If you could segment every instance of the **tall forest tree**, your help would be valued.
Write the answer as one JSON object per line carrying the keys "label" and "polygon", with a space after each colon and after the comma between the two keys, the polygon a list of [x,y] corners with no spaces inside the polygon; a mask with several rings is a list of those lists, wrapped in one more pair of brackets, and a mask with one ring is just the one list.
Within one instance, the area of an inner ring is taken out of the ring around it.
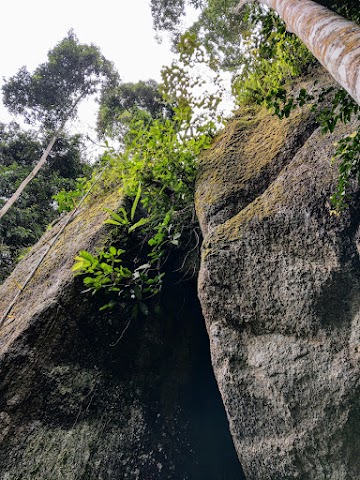
{"label": "tall forest tree", "polygon": [[[70,190],[74,188],[76,183],[76,178],[90,176],[91,168],[81,157],[82,144],[81,137],[77,135],[73,136],[62,135],[50,153],[48,161],[42,170],[28,187],[17,203],[0,222],[0,284],[13,268],[19,256],[39,239],[45,229],[58,215],[53,197],[61,190]],[[48,139],[40,140],[34,131],[23,131],[17,124],[13,123],[9,125],[0,124],[0,206],[4,203],[6,198],[14,191],[21,181],[33,168],[35,163]]]}
{"label": "tall forest tree", "polygon": [[48,61],[38,66],[32,74],[25,67],[21,68],[17,74],[6,82],[3,87],[3,99],[10,112],[18,115],[22,115],[28,123],[40,123],[43,136],[50,137],[49,141],[40,159],[12,196],[6,202],[0,211],[0,219],[20,196],[22,192],[43,166],[49,154],[63,130],[68,120],[76,117],[78,106],[83,99],[99,91],[102,85],[118,81],[118,76],[115,72],[112,64],[102,55],[97,47],[80,43],[74,33],[70,31],[66,37],[48,53]]}
{"label": "tall forest tree", "polygon": [[[275,10],[285,23],[287,30],[298,36],[312,53],[326,69],[351,96],[360,106],[360,26],[343,18],[335,13],[311,0],[286,0],[256,0],[261,4]],[[240,0],[237,9],[238,13],[249,0]]]}
{"label": "tall forest tree", "polygon": [[158,84],[155,80],[150,79],[145,81],[140,81],[136,83],[119,83],[110,85],[102,90],[99,103],[100,107],[98,112],[97,125],[97,129],[99,137],[106,137],[115,138],[125,145],[128,142],[131,125],[138,120],[148,124],[157,119],[171,118],[173,111],[172,106],[165,102]]}

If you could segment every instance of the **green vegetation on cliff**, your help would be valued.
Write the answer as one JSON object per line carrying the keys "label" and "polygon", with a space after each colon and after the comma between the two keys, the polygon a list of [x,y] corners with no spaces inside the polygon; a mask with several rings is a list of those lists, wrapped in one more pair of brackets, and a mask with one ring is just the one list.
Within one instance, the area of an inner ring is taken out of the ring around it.
{"label": "green vegetation on cliff", "polygon": [[[81,156],[82,141],[80,137],[63,135],[56,143],[49,157],[48,163],[28,187],[20,199],[0,222],[0,283],[10,273],[19,257],[23,252],[37,241],[51,222],[58,216],[52,197],[61,190],[68,191],[74,188],[77,178],[90,175],[91,171],[90,166],[82,161]],[[33,131],[22,131],[18,125],[14,124],[6,125],[0,123],[0,206],[4,203],[3,199],[8,197],[28,174],[41,154],[44,144]]]}
{"label": "green vegetation on cliff", "polygon": [[[168,259],[174,250],[181,252],[179,262],[184,265],[189,251],[199,245],[199,233],[194,211],[194,187],[197,159],[201,152],[210,146],[215,129],[216,109],[214,105],[214,95],[205,95],[199,100],[186,86],[189,80],[186,76],[185,65],[197,50],[198,46],[192,44],[189,36],[190,45],[183,39],[182,61],[172,68],[163,71],[162,101],[157,100],[157,105],[164,105],[163,114],[159,116],[159,106],[151,111],[148,106],[150,102],[132,101],[128,108],[123,107],[123,97],[116,98],[114,94],[125,91],[120,89],[112,92],[112,103],[121,114],[117,124],[112,113],[110,119],[111,131],[124,127],[124,116],[126,132],[122,153],[107,152],[101,162],[109,165],[101,180],[101,193],[119,187],[124,197],[124,205],[116,212],[110,212],[110,219],[106,222],[113,227],[107,244],[96,256],[84,251],[80,252],[74,267],[75,273],[84,275],[83,282],[89,292],[105,291],[110,299],[105,306],[113,306],[117,300],[124,303],[131,309],[133,318],[141,313],[146,315],[156,295],[160,292]],[[102,104],[100,111],[100,120],[104,120],[104,112],[109,113]],[[95,186],[94,193],[100,193]],[[109,103],[106,95],[105,106]],[[156,94],[161,98],[159,89]],[[136,85],[131,90],[136,92]]]}
{"label": "green vegetation on cliff", "polygon": [[[325,131],[332,131],[338,121],[347,122],[358,113],[357,107],[341,89],[320,87],[311,93],[302,87],[294,97],[291,93],[291,81],[302,75],[307,75],[318,68],[316,61],[297,37],[287,31],[283,22],[273,13],[254,5],[248,7],[246,14],[236,26],[231,21],[234,17],[232,10],[236,2],[215,2],[194,5],[203,8],[198,20],[181,38],[177,34],[177,19],[186,4],[153,2],[153,11],[157,27],[173,30],[184,66],[174,65],[164,70],[165,82],[160,88],[166,95],[162,98],[154,83],[122,86],[103,96],[99,119],[101,133],[122,134],[124,150],[121,154],[106,157],[111,166],[103,180],[109,187],[120,181],[124,197],[128,199],[121,211],[112,213],[111,223],[116,227],[114,235],[104,250],[94,257],[85,252],[80,253],[75,268],[77,272],[85,274],[84,283],[92,293],[103,290],[130,300],[136,312],[145,312],[144,301],[160,291],[165,260],[173,248],[184,245],[196,230],[193,213],[193,193],[197,159],[201,151],[209,146],[216,127],[216,110],[221,98],[217,94],[195,101],[188,77],[190,71],[200,63],[205,64],[214,72],[229,70],[233,73],[233,93],[235,100],[242,109],[249,104],[262,104],[274,109],[279,118],[288,118],[294,108],[310,103]],[[337,154],[342,159],[338,188],[332,199],[337,209],[344,209],[348,176],[357,172],[358,138],[356,133],[340,142]],[[196,111],[205,107],[205,112],[211,112],[210,121],[195,121]],[[355,9],[349,4],[346,13],[357,20]],[[284,119],[280,128],[285,133],[287,123]],[[135,244],[140,245],[135,254],[130,252]],[[225,32],[224,23],[226,19],[231,27]],[[333,4],[333,8],[343,10],[343,6]],[[261,143],[261,133],[254,149]],[[263,169],[262,165],[256,163],[255,169]],[[272,159],[277,151],[268,153]],[[193,88],[202,84],[194,82]],[[237,57],[237,62],[228,60]],[[242,178],[248,174],[242,171]]]}
{"label": "green vegetation on cliff", "polygon": [[[205,92],[201,77],[192,76],[197,67],[208,68],[217,82],[225,70],[231,72],[233,97],[240,108],[255,104],[270,106],[280,118],[288,118],[294,108],[310,102],[325,130],[332,131],[338,121],[348,122],[359,110],[343,91],[331,88],[308,91],[302,87],[298,92],[292,92],[292,81],[317,69],[316,61],[297,37],[287,31],[279,16],[255,4],[249,5],[244,15],[239,18],[234,12],[237,0],[217,1],[172,1],[152,0],[155,27],[170,30],[179,49],[179,61],[164,69],[162,86],[151,80],[124,84],[120,82],[117,75],[111,70],[111,82],[102,90],[98,120],[98,132],[100,137],[120,140],[120,152],[108,151],[101,160],[91,180],[78,182],[76,189],[69,193],[62,192],[56,196],[61,210],[70,210],[82,197],[98,176],[101,169],[106,168],[92,195],[99,195],[120,187],[125,203],[119,212],[110,212],[113,230],[104,249],[95,256],[82,252],[78,257],[77,271],[84,274],[86,288],[94,292],[104,289],[109,292],[127,296],[137,307],[144,294],[149,298],[160,290],[163,276],[163,265],[171,249],[178,248],[187,250],[199,242],[193,204],[194,184],[198,158],[202,150],[208,148],[221,120],[218,109],[222,97],[219,89],[214,93]],[[359,133],[355,133],[340,141],[336,155],[342,159],[338,188],[333,197],[335,207],[340,210],[346,205],[346,189],[350,175],[358,175]],[[179,21],[188,4],[198,8],[201,14],[184,35],[179,34]],[[358,21],[358,10],[353,2],[332,2],[320,2]],[[281,126],[286,131],[286,120]]]}

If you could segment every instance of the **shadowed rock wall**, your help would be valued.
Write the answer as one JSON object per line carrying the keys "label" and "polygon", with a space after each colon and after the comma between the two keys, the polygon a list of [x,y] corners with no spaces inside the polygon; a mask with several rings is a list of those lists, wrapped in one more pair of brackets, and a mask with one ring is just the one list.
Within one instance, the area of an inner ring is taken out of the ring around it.
{"label": "shadowed rock wall", "polygon": [[[100,313],[98,308],[107,301],[82,295],[83,286],[78,278],[75,282],[71,269],[74,257],[80,248],[94,250],[102,245],[107,233],[103,226],[104,206],[115,209],[120,200],[114,195],[89,205],[72,221],[22,294],[0,332],[0,480],[117,480],[121,479],[138,480],[215,480],[219,479],[238,480],[244,477],[232,443],[224,410],[211,367],[208,341],[193,281],[177,284],[163,293],[161,316],[129,321],[121,309]],[[0,288],[0,313],[4,311],[59,227],[55,225],[39,242]],[[118,341],[126,326],[125,336]]]}

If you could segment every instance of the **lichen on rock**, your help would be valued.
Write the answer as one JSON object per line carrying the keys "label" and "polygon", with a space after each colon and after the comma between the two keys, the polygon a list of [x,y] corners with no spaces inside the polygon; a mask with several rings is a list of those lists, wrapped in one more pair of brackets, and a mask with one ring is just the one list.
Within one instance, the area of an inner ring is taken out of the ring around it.
{"label": "lichen on rock", "polygon": [[199,294],[210,338],[213,366],[228,416],[232,434],[247,480],[282,479],[320,480],[325,479],[347,480],[358,478],[360,469],[359,449],[360,437],[358,426],[360,402],[359,338],[360,298],[359,224],[358,187],[354,184],[350,209],[339,216],[330,215],[329,198],[336,182],[337,170],[331,163],[336,141],[354,130],[354,124],[339,128],[334,136],[320,134],[312,116],[305,110],[283,122],[256,108],[240,113],[216,141],[213,148],[202,156],[196,194],[197,209],[204,236],[202,260],[199,278]]}

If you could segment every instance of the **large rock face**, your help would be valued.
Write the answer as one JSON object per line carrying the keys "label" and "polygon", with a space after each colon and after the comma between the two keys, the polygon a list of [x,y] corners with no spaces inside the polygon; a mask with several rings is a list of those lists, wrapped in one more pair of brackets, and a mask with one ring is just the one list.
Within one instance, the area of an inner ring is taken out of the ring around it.
{"label": "large rock face", "polygon": [[241,113],[216,140],[214,146],[201,159],[196,201],[204,238],[199,285],[200,297],[210,339],[213,365],[230,424],[231,431],[247,480],[317,479],[352,480],[360,478],[360,288],[359,234],[360,208],[356,189],[350,210],[338,216],[330,214],[329,199],[338,172],[331,165],[335,141],[355,129],[354,125],[343,128],[334,136],[323,136],[306,110],[281,122],[258,107],[251,107]]}
{"label": "large rock face", "polygon": [[[95,300],[81,294],[83,287],[80,281],[75,281],[70,268],[79,249],[94,250],[102,245],[107,234],[103,226],[104,206],[115,210],[120,200],[115,194],[88,206],[74,218],[54,245],[30,282],[21,294],[0,331],[0,480],[7,480],[167,480],[215,480],[219,478],[237,480],[243,477],[228,429],[224,410],[211,368],[207,337],[197,299],[195,282],[176,284],[164,293],[162,315],[129,321],[120,308],[108,313],[98,311],[107,298]],[[0,315],[4,313],[66,218],[62,218],[39,242],[0,288]]]}

